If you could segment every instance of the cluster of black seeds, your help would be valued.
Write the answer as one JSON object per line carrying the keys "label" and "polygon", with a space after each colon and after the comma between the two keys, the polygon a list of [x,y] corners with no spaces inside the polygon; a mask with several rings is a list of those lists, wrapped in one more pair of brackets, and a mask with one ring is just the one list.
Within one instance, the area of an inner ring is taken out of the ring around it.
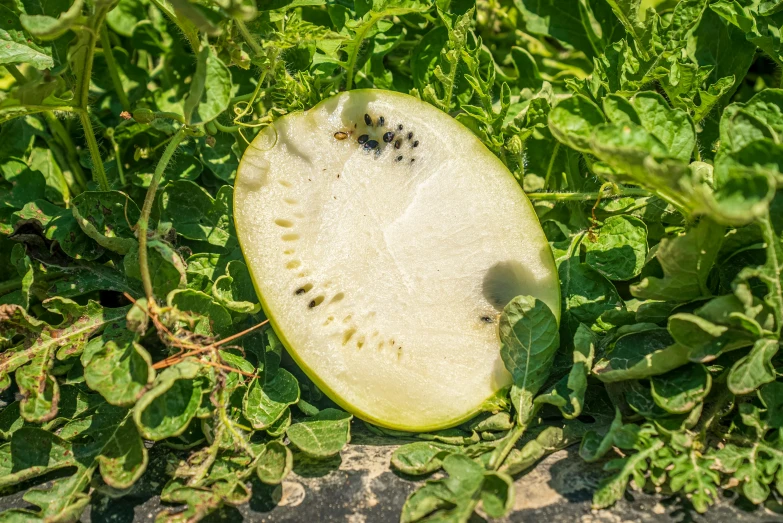
{"label": "cluster of black seeds", "polygon": [[[367,152],[374,151],[377,158],[384,149],[390,146],[401,153],[401,150],[406,140],[410,149],[418,147],[419,141],[414,139],[414,133],[410,131],[405,134],[403,124],[398,124],[395,130],[391,130],[381,133],[386,124],[385,116],[379,116],[375,122],[369,114],[364,114],[364,124],[368,127],[367,132],[359,135],[356,140],[359,145]],[[354,131],[338,131],[334,133],[334,138],[341,141],[349,138],[354,132],[359,133],[356,129],[358,128],[358,123],[353,123]],[[394,162],[400,162],[406,159],[403,154],[394,155]],[[415,162],[415,157],[409,157],[409,163]]]}

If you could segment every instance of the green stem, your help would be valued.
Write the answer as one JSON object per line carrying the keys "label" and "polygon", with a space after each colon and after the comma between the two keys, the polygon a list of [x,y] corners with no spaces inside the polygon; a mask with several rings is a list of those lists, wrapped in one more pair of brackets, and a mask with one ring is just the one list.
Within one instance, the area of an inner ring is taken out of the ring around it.
{"label": "green stem", "polygon": [[579,192],[541,192],[527,193],[529,200],[560,201],[567,201],[588,202],[600,199],[607,199],[627,197],[644,197],[650,195],[649,191],[642,189],[623,189],[616,193],[587,192],[583,193]]}
{"label": "green stem", "polygon": [[346,69],[346,90],[351,90],[353,83],[354,71],[362,43],[367,33],[383,16],[373,16],[364,24],[360,26],[356,34],[355,45],[350,49]]}
{"label": "green stem", "polygon": [[269,69],[264,69],[261,75],[253,92],[248,100],[232,100],[232,104],[237,103],[244,101],[246,102],[244,109],[242,109],[240,113],[236,113],[236,107],[235,110],[236,118],[235,116],[234,121],[236,124],[242,118],[251,112],[251,110],[261,89],[266,76]]}
{"label": "green stem", "polygon": [[514,428],[507,435],[503,444],[493,451],[488,467],[490,470],[497,470],[502,464],[506,458],[518,441],[524,434],[528,428],[527,424],[515,424]]}
{"label": "green stem", "polygon": [[113,133],[109,134],[109,139],[112,145],[114,152],[114,156],[118,174],[120,181],[121,186],[124,187],[126,184],[126,180],[122,163],[120,155],[120,148],[118,144],[114,139]]}
{"label": "green stem", "polygon": [[701,155],[698,140],[694,145],[693,153],[694,161],[698,161],[701,162]]}
{"label": "green stem", "polygon": [[156,193],[166,167],[177,148],[185,136],[187,128],[183,126],[177,132],[168,144],[156,167],[145,198],[138,224],[139,256],[139,266],[142,281],[149,306],[151,306],[155,304],[151,277],[148,264],[147,251],[147,235],[149,224],[149,220]]}
{"label": "green stem", "polygon": [[222,390],[220,394],[221,398],[220,405],[218,409],[220,420],[222,424],[231,435],[235,443],[243,449],[251,458],[255,458],[255,454],[244,436],[236,430],[232,422],[229,418],[226,411],[225,390]]}
{"label": "green stem", "polygon": [[11,64],[4,64],[4,66],[7,70],[12,76],[18,84],[22,84],[26,82],[26,78],[24,76],[15,65]]}
{"label": "green stem", "polygon": [[109,36],[108,30],[106,25],[101,25],[100,32],[101,44],[104,56],[114,89],[121,103],[123,110],[127,111],[131,111],[130,102],[120,79]]}
{"label": "green stem", "polygon": [[93,128],[90,116],[87,112],[80,112],[80,120],[84,130],[85,136],[92,161],[93,180],[99,185],[101,191],[109,191],[110,187],[108,181],[102,161],[99,148]]}
{"label": "green stem", "polygon": [[58,140],[65,150],[68,160],[69,165],[75,181],[78,186],[78,190],[73,190],[77,188],[72,187],[70,192],[77,194],[87,189],[87,179],[79,161],[76,148],[69,134],[61,123],[51,111],[45,111],[43,115],[54,137]]}
{"label": "green stem", "polygon": [[172,112],[155,112],[154,115],[155,118],[164,118],[173,120],[182,124],[186,123],[182,115]]}
{"label": "green stem", "polygon": [[734,396],[725,384],[721,383],[713,385],[713,389],[717,386],[721,387],[720,391],[717,396],[704,411],[696,427],[694,427],[694,431],[699,433],[702,441],[706,440],[706,434],[712,424],[717,418],[718,415],[727,404],[734,399]]}
{"label": "green stem", "polygon": [[97,182],[101,190],[108,191],[109,186],[89,113],[89,90],[95,50],[99,32],[111,4],[98,3],[95,12],[91,18],[88,26],[84,29],[88,35],[75,94],[76,105],[81,108],[80,119],[92,160],[93,179]]}
{"label": "green stem", "polygon": [[240,126],[227,126],[223,125],[219,122],[216,120],[212,120],[212,124],[213,122],[218,131],[229,133],[235,133],[239,132],[240,128]]}
{"label": "green stem", "polygon": [[451,101],[453,97],[453,92],[456,81],[456,76],[458,69],[458,60],[455,64],[450,62],[450,69],[448,78],[449,80],[447,84],[446,94],[444,97],[445,102],[445,106],[443,110],[448,113],[451,108]]}
{"label": "green stem", "polygon": [[13,108],[13,116],[14,118],[22,116],[34,114],[46,111],[55,111],[80,113],[85,111],[80,107],[70,106],[33,105],[25,105]]}
{"label": "green stem", "polygon": [[220,443],[223,437],[224,426],[219,425],[216,429],[213,435],[213,441],[209,447],[208,452],[206,457],[197,468],[197,472],[188,480],[187,484],[195,486],[199,484],[206,476],[210,468],[214,463],[220,448]]}
{"label": "green stem", "polygon": [[[13,292],[22,288],[23,279],[21,276],[6,281],[0,282],[0,296]],[[61,273],[35,273],[35,283],[38,284],[57,280],[66,276]]]}
{"label": "green stem", "polygon": [[21,289],[22,285],[22,277],[17,277],[10,280],[0,282],[0,296],[4,295],[17,290]]}
{"label": "green stem", "polygon": [[234,21],[240,33],[255,55],[259,56],[264,54],[263,48],[258,44],[253,36],[250,32],[245,24],[242,20],[236,19]]}
{"label": "green stem", "polygon": [[545,175],[544,187],[548,187],[551,176],[556,158],[559,152],[560,142],[556,142],[555,146],[552,153],[547,170],[546,177]]}
{"label": "green stem", "polygon": [[771,221],[769,210],[767,210],[766,215],[758,221],[765,243],[767,259],[765,264],[772,274],[764,279],[769,281],[770,291],[768,295],[767,300],[775,311],[777,318],[776,332],[779,337],[783,327],[783,292],[783,283],[780,278],[783,274],[783,260],[781,257],[783,250],[780,245],[781,241],[778,237]]}

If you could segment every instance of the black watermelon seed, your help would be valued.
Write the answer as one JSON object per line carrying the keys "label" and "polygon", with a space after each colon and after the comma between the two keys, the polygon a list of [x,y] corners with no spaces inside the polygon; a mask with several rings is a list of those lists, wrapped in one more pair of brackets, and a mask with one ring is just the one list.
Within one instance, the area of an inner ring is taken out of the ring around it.
{"label": "black watermelon seed", "polygon": [[407,136],[407,137],[409,140],[412,139],[413,135],[412,131],[411,133],[410,131]]}
{"label": "black watermelon seed", "polygon": [[312,300],[308,305],[309,308],[313,308],[317,305],[315,301],[316,300]]}
{"label": "black watermelon seed", "polygon": [[415,160],[415,158],[412,158],[410,161],[410,163],[413,163]]}
{"label": "black watermelon seed", "polygon": [[385,123],[385,118],[382,116],[380,116],[378,120],[377,124],[379,127],[383,127]]}
{"label": "black watermelon seed", "polygon": [[414,144],[413,142],[412,147],[417,147],[419,145],[419,141],[417,140],[418,141],[414,141]]}
{"label": "black watermelon seed", "polygon": [[359,144],[363,144],[369,140],[369,136],[366,134],[359,136],[359,138],[357,140]]}
{"label": "black watermelon seed", "polygon": [[297,295],[301,295],[307,292],[306,291],[304,288],[300,288],[295,291],[296,296]]}
{"label": "black watermelon seed", "polygon": [[404,157],[400,155],[395,158],[395,161],[398,162],[402,160],[403,158]]}
{"label": "black watermelon seed", "polygon": [[368,114],[365,114],[364,117],[365,124],[369,126],[372,125],[372,120]]}
{"label": "black watermelon seed", "polygon": [[334,133],[334,138],[338,140],[343,140],[347,138],[348,136],[347,132],[339,131]]}
{"label": "black watermelon seed", "polygon": [[492,323],[494,322],[492,318],[488,316],[482,316],[480,320],[486,323]]}
{"label": "black watermelon seed", "polygon": [[383,135],[383,141],[387,143],[391,142],[394,138],[394,136],[395,136],[393,132],[388,132]]}
{"label": "black watermelon seed", "polygon": [[399,149],[401,146],[401,140],[396,140],[394,144],[395,149]]}
{"label": "black watermelon seed", "polygon": [[375,140],[369,140],[364,144],[364,148],[367,149],[374,149],[378,146],[378,142]]}
{"label": "black watermelon seed", "polygon": [[397,131],[402,131],[403,129],[403,125],[401,124],[399,124],[397,128],[399,130]]}

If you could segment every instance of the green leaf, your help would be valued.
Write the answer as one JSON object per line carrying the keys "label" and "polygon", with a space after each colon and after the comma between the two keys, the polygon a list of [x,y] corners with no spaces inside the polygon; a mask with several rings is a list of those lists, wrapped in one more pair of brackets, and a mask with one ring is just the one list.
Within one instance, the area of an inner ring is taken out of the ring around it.
{"label": "green leaf", "polygon": [[46,15],[35,15],[21,14],[20,20],[25,29],[32,35],[37,38],[43,40],[54,40],[61,36],[79,22],[82,17],[81,13],[83,6],[83,0],[75,0],[68,10],[61,13],[57,19]]}
{"label": "green leaf", "polygon": [[45,352],[40,352],[31,360],[30,364],[19,368],[16,372],[16,381],[23,398],[20,404],[20,411],[24,419],[30,422],[43,422],[51,420],[56,414],[60,395],[59,385],[56,379],[48,373],[50,362],[47,358],[49,354]]}
{"label": "green leaf", "polygon": [[27,509],[12,509],[1,514],[5,521],[22,523],[32,521],[78,521],[82,513],[90,501],[90,496],[84,492],[90,481],[91,474],[77,474],[72,476],[58,479],[46,488],[36,488],[25,492],[22,499],[31,504],[40,507],[41,511],[34,511]]}
{"label": "green leaf", "polygon": [[74,217],[84,233],[104,248],[123,255],[137,249],[137,242],[132,228],[138,221],[140,214],[138,207],[126,194],[116,191],[89,191],[81,194],[72,200],[72,208]]}
{"label": "green leaf", "polygon": [[566,145],[582,152],[591,152],[590,142],[593,130],[597,126],[605,123],[605,119],[600,109],[586,97],[579,95],[575,95],[557,104],[551,111],[549,117],[549,128],[555,138]]}
{"label": "green leaf", "polygon": [[85,381],[90,388],[100,393],[110,404],[120,406],[132,406],[144,393],[154,380],[155,376],[150,355],[141,345],[132,340],[132,335],[122,339],[105,341],[99,338],[93,340],[102,346],[92,353],[84,369]]}
{"label": "green leaf", "polygon": [[32,42],[30,38],[24,32],[18,17],[7,5],[1,5],[0,10],[0,64],[29,64],[38,69],[46,69],[54,66],[54,62],[50,54],[44,49]]}
{"label": "green leaf", "polygon": [[434,513],[430,520],[437,521],[439,516],[441,520],[450,521],[465,521],[471,516],[473,507],[471,501],[481,487],[484,479],[484,471],[483,467],[465,455],[459,454],[452,454],[443,459],[443,468],[449,476],[443,479],[429,482],[423,487],[408,497],[402,511],[401,522],[418,521],[429,515]]}
{"label": "green leaf", "polygon": [[392,455],[391,460],[391,465],[402,473],[413,475],[421,475],[428,474],[440,469],[444,458],[456,450],[452,447],[447,445],[434,442],[414,442],[402,446],[396,449]]}
{"label": "green leaf", "polygon": [[712,470],[714,459],[706,459],[694,449],[675,457],[669,463],[671,470],[669,471],[670,485],[674,492],[682,491],[686,494],[699,513],[705,513],[709,507],[719,500],[718,488],[720,484],[720,477],[719,472]]}
{"label": "green leaf", "polygon": [[607,508],[622,498],[629,483],[633,479],[637,489],[642,487],[644,483],[644,474],[649,466],[647,460],[653,457],[665,444],[662,440],[656,439],[646,448],[621,460],[610,461],[607,465],[620,470],[616,474],[602,481],[593,495],[592,507],[596,509]]}
{"label": "green leaf", "polygon": [[201,159],[204,164],[216,177],[225,182],[229,183],[233,183],[238,168],[241,152],[237,147],[233,135],[223,134],[218,136],[216,142],[213,146],[201,148]]}
{"label": "green leaf", "polygon": [[[19,209],[23,208],[29,202],[44,198],[46,187],[46,181],[44,177],[40,172],[31,170],[23,161],[16,159],[10,159],[0,164],[0,175],[11,185],[10,190],[4,187],[0,187],[0,195],[7,206]],[[0,121],[2,121],[2,110],[0,107]]]}
{"label": "green leaf", "polygon": [[[150,273],[153,291],[157,296],[164,297],[177,289],[183,289],[187,285],[186,267],[181,255],[169,244],[161,240],[149,240],[147,244],[148,266]],[[134,248],[125,256],[123,263],[126,275],[141,281],[141,275],[139,267],[138,249]]]}
{"label": "green leaf", "polygon": [[239,261],[230,261],[226,267],[226,274],[216,279],[213,285],[212,290],[213,295],[228,309],[237,313],[250,314],[257,314],[261,309],[250,274],[245,264]]}
{"label": "green leaf", "polygon": [[204,45],[199,53],[196,71],[191,83],[189,92],[184,103],[184,117],[189,126],[206,123],[213,120],[226,110],[231,98],[231,74],[228,68],[209,45]]}
{"label": "green leaf", "polygon": [[273,441],[266,444],[263,451],[259,455],[256,467],[256,472],[260,480],[264,483],[271,485],[275,485],[281,483],[292,469],[293,465],[293,457],[289,448],[277,441]]}
{"label": "green leaf", "polygon": [[648,90],[635,95],[632,100],[633,105],[639,117],[642,126],[664,146],[667,152],[667,156],[679,159],[684,162],[689,161],[696,142],[696,136],[693,123],[687,113],[679,109],[670,109],[667,102],[660,94]]}
{"label": "green leaf", "polygon": [[[25,248],[20,244],[16,244],[13,248],[11,254],[10,262],[15,266],[18,273],[21,278],[21,287],[19,291],[17,304],[21,306],[25,309],[28,309],[30,304],[30,296],[34,280],[34,271],[31,259],[26,255]],[[10,294],[0,299],[6,303],[10,303],[6,298],[14,295]]]}
{"label": "green leaf", "polygon": [[514,504],[514,483],[512,478],[503,472],[488,472],[485,473],[480,496],[484,510],[491,518],[499,518],[504,516],[510,511]]}
{"label": "green leaf", "polygon": [[688,362],[688,352],[686,348],[675,343],[669,333],[664,329],[655,329],[623,335],[616,341],[613,348],[606,358],[601,359],[593,368],[593,374],[605,383],[634,379],[640,379],[665,373],[681,366]]}
{"label": "green leaf", "polygon": [[516,475],[532,467],[542,458],[548,454],[565,447],[573,442],[566,437],[564,431],[561,427],[550,426],[545,428],[533,439],[525,443],[521,449],[515,448],[511,450],[501,466],[500,471],[510,475]]}
{"label": "green leaf", "polygon": [[501,411],[496,413],[486,413],[475,418],[469,423],[467,428],[472,431],[480,432],[491,431],[505,431],[513,428],[514,424],[509,413],[504,411]]}
{"label": "green leaf", "polygon": [[235,241],[231,208],[232,189],[229,185],[221,187],[214,200],[208,192],[191,181],[179,180],[168,184],[160,196],[161,218],[160,229],[164,222],[172,225],[178,234],[188,239],[204,241],[222,247],[228,246]]}
{"label": "green leaf", "polygon": [[53,298],[43,303],[46,308],[63,316],[62,324],[54,327],[29,316],[21,307],[13,305],[0,305],[0,339],[11,340],[18,336],[23,336],[21,343],[0,354],[0,387],[5,388],[10,385],[9,373],[17,371],[16,379],[24,398],[21,404],[22,415],[30,422],[41,422],[53,419],[56,414],[59,397],[59,384],[49,373],[55,360],[78,354],[82,351],[89,337],[97,333],[107,325],[126,315],[127,307],[106,310],[91,300],[86,306],[81,306],[70,300],[59,298]]}
{"label": "green leaf", "polygon": [[559,380],[550,391],[536,398],[536,403],[548,403],[559,408],[563,416],[567,419],[573,419],[581,415],[584,407],[585,395],[587,388],[587,379],[592,368],[597,340],[595,334],[583,324],[579,324],[574,338],[573,365],[568,374]]}
{"label": "green leaf", "polygon": [[779,341],[772,339],[759,339],[754,345],[749,354],[740,359],[732,366],[727,379],[727,385],[733,394],[741,395],[751,393],[763,384],[774,381],[776,377],[775,369],[771,362],[772,357],[779,351]]}
{"label": "green leaf", "polygon": [[[499,327],[501,343],[500,353],[507,370],[511,373],[515,387],[521,391],[525,402],[532,400],[548,378],[552,363],[560,342],[557,319],[547,305],[532,296],[516,296],[504,308],[500,318]],[[521,423],[526,423],[524,407],[515,401]]]}
{"label": "green leaf", "polygon": [[[582,51],[590,57],[601,53],[604,47],[622,33],[615,18],[594,17],[590,20],[594,10],[602,6],[602,2],[571,0],[558,1],[550,0],[539,1],[529,0],[515,0],[515,5],[520,11],[525,22],[526,29],[533,34],[552,37]],[[591,10],[587,5],[593,5]]]}
{"label": "green leaf", "polygon": [[631,216],[611,216],[605,221],[599,230],[595,239],[589,239],[583,242],[587,252],[585,261],[587,265],[598,271],[611,280],[628,280],[638,275],[641,271],[647,255],[647,229],[643,221]]}
{"label": "green leaf", "polygon": [[149,15],[146,8],[148,4],[142,0],[121,0],[108,14],[106,18],[106,22],[113,31],[123,36],[127,37],[131,36],[136,25],[141,22],[147,19]]}
{"label": "green leaf", "polygon": [[296,404],[299,400],[300,396],[299,384],[295,377],[284,369],[278,369],[272,377],[264,382],[258,378],[254,379],[248,388],[243,400],[243,412],[245,416],[255,429],[260,430],[268,429],[280,418],[290,405]]}
{"label": "green leaf", "polygon": [[201,371],[201,365],[190,360],[186,360],[166,369],[158,375],[151,389],[140,398],[133,408],[133,418],[142,436],[146,439],[157,441],[182,434],[186,429],[201,403],[203,388],[205,384],[203,379],[197,379]]}
{"label": "green leaf", "polygon": [[624,308],[623,303],[615,287],[601,274],[586,264],[580,263],[578,253],[569,257],[558,266],[558,273],[561,283],[561,310],[564,341],[568,345],[580,324],[584,324],[590,327],[606,312]]}
{"label": "green leaf", "polygon": [[90,261],[98,259],[105,251],[102,247],[82,230],[72,212],[68,210],[63,210],[60,214],[54,217],[48,224],[46,231],[46,237],[57,242],[60,247],[67,255],[77,260],[86,260]]}
{"label": "green leaf", "polygon": [[712,381],[711,376],[706,367],[697,363],[691,363],[661,375],[653,376],[651,380],[652,394],[656,404],[668,412],[674,414],[683,414],[689,412],[705,399],[710,390]]}
{"label": "green leaf", "polygon": [[124,489],[129,488],[139,479],[146,469],[148,461],[148,455],[138,430],[132,418],[128,416],[121,423],[108,427],[109,437],[100,438],[101,444],[101,452],[96,458],[102,478],[110,486],[117,489]]}
{"label": "green leaf", "polygon": [[655,255],[663,270],[664,278],[647,277],[639,284],[631,286],[632,293],[638,298],[682,302],[712,295],[707,280],[720,248],[725,228],[704,218],[698,225],[682,235],[672,239],[663,239]]}
{"label": "green leaf", "polygon": [[55,435],[40,428],[28,427],[23,427],[14,432],[9,443],[0,446],[0,486],[9,486],[57,470],[76,465],[76,460],[70,443]]}
{"label": "green leaf", "polygon": [[580,445],[579,452],[580,457],[589,463],[595,462],[604,457],[615,444],[615,440],[618,439],[618,434],[623,430],[622,415],[618,407],[616,408],[614,418],[610,426],[605,434],[601,436],[595,431],[589,431],[585,433]]}
{"label": "green leaf", "polygon": [[697,315],[685,313],[676,313],[668,318],[668,329],[673,338],[680,344],[688,348],[690,361],[701,362],[708,362],[727,352],[752,345],[755,341],[756,336],[747,330],[715,324]]}
{"label": "green leaf", "polygon": [[303,421],[293,424],[287,429],[286,433],[291,443],[304,453],[315,458],[326,458],[337,454],[350,440],[350,422],[353,416],[341,410],[329,408],[321,411],[317,414]]}
{"label": "green leaf", "polygon": [[180,311],[190,312],[196,315],[196,322],[193,332],[208,336],[215,335],[224,337],[232,334],[232,318],[225,308],[205,293],[188,289],[181,289],[170,292],[167,299],[169,306],[175,307]]}

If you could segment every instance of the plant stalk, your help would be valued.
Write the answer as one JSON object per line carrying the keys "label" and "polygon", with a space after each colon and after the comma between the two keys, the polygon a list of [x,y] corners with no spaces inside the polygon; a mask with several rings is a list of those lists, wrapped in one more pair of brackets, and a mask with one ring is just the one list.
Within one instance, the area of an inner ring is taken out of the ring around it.
{"label": "plant stalk", "polygon": [[95,135],[90,116],[86,111],[80,113],[80,121],[85,132],[85,136],[92,161],[93,180],[99,185],[101,191],[109,191],[110,187],[108,181],[102,161],[99,147]]}
{"label": "plant stalk", "polygon": [[626,197],[642,197],[649,196],[650,192],[643,189],[622,189],[616,193],[588,192],[541,192],[527,193],[529,200],[556,201],[566,201],[589,202],[601,199],[610,199]]}
{"label": "plant stalk", "polygon": [[381,17],[376,16],[370,18],[367,22],[361,26],[356,36],[356,43],[349,53],[346,69],[346,91],[351,90],[353,86],[354,71],[362,43],[367,33],[377,22]]}
{"label": "plant stalk", "polygon": [[122,84],[114,57],[108,30],[105,24],[101,26],[100,33],[101,45],[114,89],[120,101],[123,110],[127,111],[131,110],[130,102]]}
{"label": "plant stalk", "polygon": [[138,224],[139,258],[140,274],[147,299],[150,307],[155,304],[151,277],[148,264],[147,249],[147,237],[149,221],[157,190],[165,170],[175,151],[185,136],[187,128],[183,126],[177,132],[167,145],[157,165],[146,194]]}
{"label": "plant stalk", "polygon": [[76,91],[76,105],[83,110],[80,113],[80,120],[84,130],[85,136],[92,161],[93,178],[103,191],[109,191],[109,186],[89,112],[89,90],[95,50],[99,32],[111,4],[98,3],[95,12],[91,18],[89,24],[84,30],[88,32],[88,40],[86,44]]}
{"label": "plant stalk", "polygon": [[22,84],[26,82],[26,78],[24,76],[15,65],[11,64],[4,64],[4,66],[18,84]]}
{"label": "plant stalk", "polygon": [[257,43],[248,29],[245,23],[241,20],[235,18],[234,22],[239,30],[240,33],[255,55],[259,56],[264,54],[262,47]]}
{"label": "plant stalk", "polygon": [[489,469],[496,470],[500,467],[516,444],[526,431],[528,427],[527,423],[523,424],[516,423],[508,434],[504,443],[494,451],[489,463]]}
{"label": "plant stalk", "polygon": [[69,134],[61,123],[51,111],[45,111],[43,115],[53,135],[60,143],[65,150],[69,165],[75,182],[78,187],[78,192],[72,186],[71,192],[76,195],[87,189],[87,179],[79,161],[76,148]]}

